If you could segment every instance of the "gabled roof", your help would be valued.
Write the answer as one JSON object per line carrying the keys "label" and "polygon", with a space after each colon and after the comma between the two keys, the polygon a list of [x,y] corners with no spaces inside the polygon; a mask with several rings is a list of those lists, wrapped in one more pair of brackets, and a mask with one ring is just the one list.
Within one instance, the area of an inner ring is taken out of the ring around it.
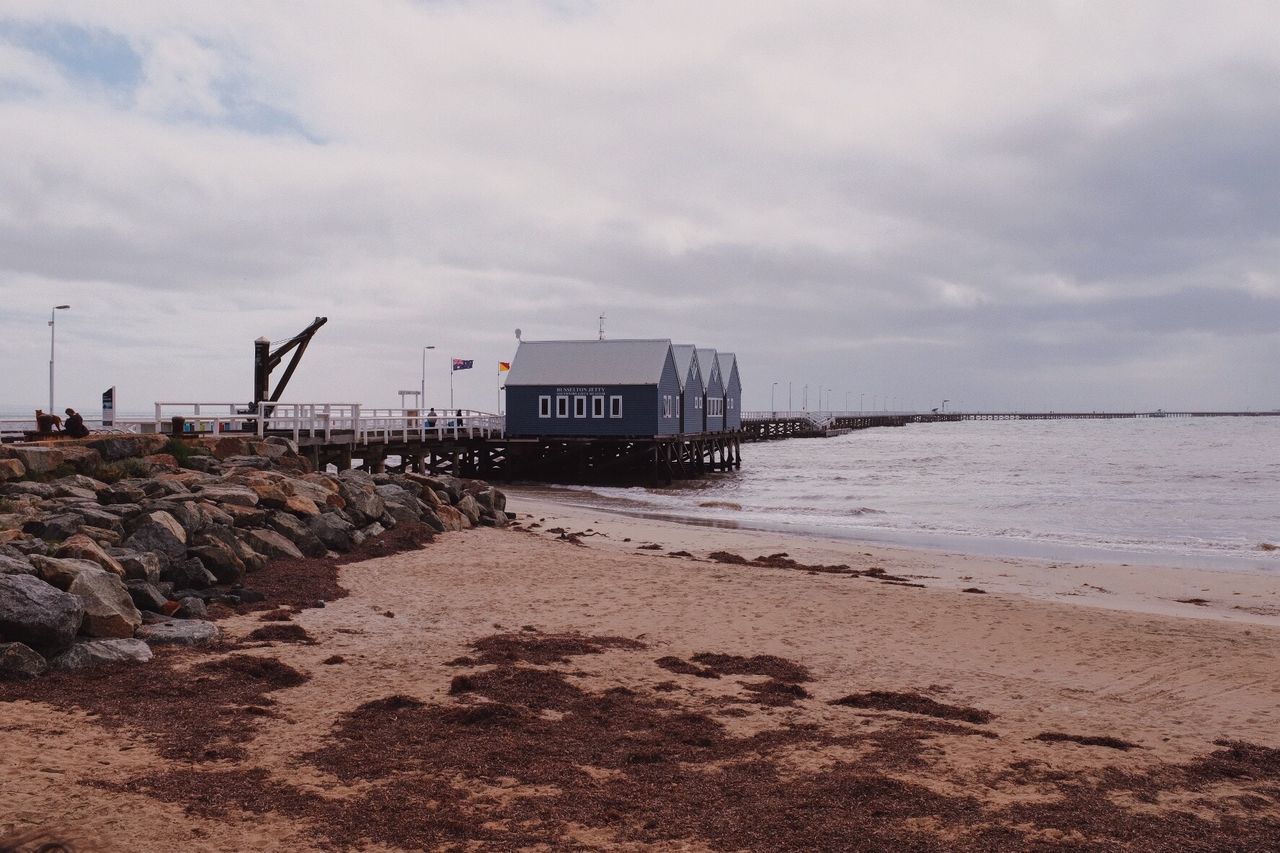
{"label": "gabled roof", "polygon": [[717,358],[722,384],[727,385],[732,375],[734,367],[736,366],[736,355],[732,353],[717,352]]}
{"label": "gabled roof", "polygon": [[681,388],[684,392],[687,378],[694,360],[696,348],[694,345],[681,344],[672,346],[672,350]]}
{"label": "gabled roof", "polygon": [[613,340],[551,341],[521,341],[505,381],[506,386],[555,385],[656,385],[660,381],[671,346],[670,339],[634,340]]}
{"label": "gabled roof", "polygon": [[712,348],[697,348],[696,353],[702,375],[703,376],[704,388],[710,386],[713,370],[719,371],[716,362],[716,350]]}

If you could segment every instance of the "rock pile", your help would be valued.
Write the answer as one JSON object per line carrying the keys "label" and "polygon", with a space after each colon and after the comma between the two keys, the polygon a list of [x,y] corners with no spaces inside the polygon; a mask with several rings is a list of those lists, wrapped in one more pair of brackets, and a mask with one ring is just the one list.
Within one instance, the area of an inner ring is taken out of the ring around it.
{"label": "rock pile", "polygon": [[414,521],[439,532],[508,524],[505,495],[485,482],[414,474],[370,474],[355,469],[334,475],[315,472],[291,441],[282,438],[173,441],[163,436],[110,436],[79,443],[0,446],[0,679],[38,676],[49,669],[73,669],[110,661],[147,661],[152,655],[148,644],[209,642],[219,635],[216,626],[205,620],[207,603],[258,602],[263,596],[244,586],[246,574],[262,569],[273,558],[320,557],[349,550],[397,525]]}

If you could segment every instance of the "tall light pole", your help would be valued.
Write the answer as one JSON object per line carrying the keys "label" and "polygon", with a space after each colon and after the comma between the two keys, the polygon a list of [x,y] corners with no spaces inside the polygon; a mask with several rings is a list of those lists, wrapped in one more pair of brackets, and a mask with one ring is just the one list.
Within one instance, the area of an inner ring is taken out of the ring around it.
{"label": "tall light pole", "polygon": [[846,391],[845,400],[845,405],[844,409],[846,413],[849,411],[849,399],[852,392]]}
{"label": "tall light pole", "polygon": [[426,402],[425,391],[426,354],[428,350],[436,349],[434,345],[423,346],[422,359],[422,366],[419,407],[421,410],[421,404]]}
{"label": "tall light pole", "polygon": [[70,305],[58,305],[51,308],[51,318],[48,324],[51,331],[51,343],[49,369],[49,414],[54,414],[54,387],[55,365],[55,335],[56,329],[55,324],[56,310],[69,310]]}
{"label": "tall light pole", "polygon": [[778,382],[774,381],[771,386],[771,412],[776,413],[776,410],[774,406],[774,396]]}
{"label": "tall light pole", "polygon": [[865,392],[860,392],[860,406],[859,410],[861,414],[864,410],[864,404]]}

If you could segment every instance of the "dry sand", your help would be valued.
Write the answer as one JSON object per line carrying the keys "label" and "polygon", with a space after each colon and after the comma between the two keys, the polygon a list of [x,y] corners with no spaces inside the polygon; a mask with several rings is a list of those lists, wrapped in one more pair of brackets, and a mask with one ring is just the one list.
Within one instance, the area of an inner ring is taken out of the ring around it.
{"label": "dry sand", "polygon": [[[1187,570],[1037,564],[709,529],[607,515],[518,497],[511,504],[529,530],[481,530],[443,536],[423,549],[341,567],[340,581],[351,594],[324,607],[299,611],[290,623],[267,623],[250,613],[221,623],[238,640],[266,624],[298,624],[312,640],[162,655],[147,668],[57,687],[11,687],[0,702],[0,830],[53,826],[94,842],[98,850],[457,849],[1280,849],[1280,579]],[[803,564],[844,564],[891,577],[719,563],[705,558],[717,550],[747,557],[785,552]],[[137,701],[182,709],[136,729],[108,697],[124,690]],[[278,660],[286,669],[233,675],[207,668],[237,655]],[[1040,736],[1104,738],[1100,746]],[[160,699],[149,688],[181,685]],[[1177,604],[1176,598],[1205,598],[1208,604]]]}

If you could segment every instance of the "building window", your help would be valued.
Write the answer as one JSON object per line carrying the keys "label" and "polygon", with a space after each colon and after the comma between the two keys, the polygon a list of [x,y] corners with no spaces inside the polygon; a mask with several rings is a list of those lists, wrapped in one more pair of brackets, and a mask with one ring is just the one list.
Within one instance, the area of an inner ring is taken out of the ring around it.
{"label": "building window", "polygon": [[592,399],[592,418],[603,418],[605,414],[605,404],[603,396],[594,396]]}
{"label": "building window", "polygon": [[585,396],[574,396],[574,418],[585,418],[587,413]]}
{"label": "building window", "polygon": [[538,396],[538,416],[541,418],[551,418],[551,400],[550,396]]}
{"label": "building window", "polygon": [[562,396],[556,396],[556,418],[564,418],[568,417],[569,409],[569,401],[568,397]]}
{"label": "building window", "polygon": [[622,396],[610,396],[610,418],[622,418]]}
{"label": "building window", "polygon": [[672,399],[671,395],[663,395],[663,418],[672,418]]}

